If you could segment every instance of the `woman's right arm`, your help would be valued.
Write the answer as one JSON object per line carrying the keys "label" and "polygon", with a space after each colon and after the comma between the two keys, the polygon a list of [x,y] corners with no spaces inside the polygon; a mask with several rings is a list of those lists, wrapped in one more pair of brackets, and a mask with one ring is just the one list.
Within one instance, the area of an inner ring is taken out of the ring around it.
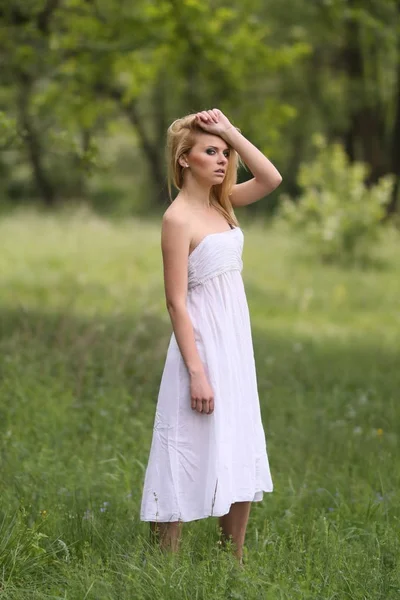
{"label": "woman's right arm", "polygon": [[212,389],[207,379],[204,367],[197,349],[192,322],[186,306],[188,275],[188,256],[190,244],[190,235],[188,226],[184,219],[175,215],[164,215],[162,225],[161,244],[162,248],[166,302],[177,343],[189,374],[191,385],[191,407],[199,412],[212,413],[214,408],[214,401]]}

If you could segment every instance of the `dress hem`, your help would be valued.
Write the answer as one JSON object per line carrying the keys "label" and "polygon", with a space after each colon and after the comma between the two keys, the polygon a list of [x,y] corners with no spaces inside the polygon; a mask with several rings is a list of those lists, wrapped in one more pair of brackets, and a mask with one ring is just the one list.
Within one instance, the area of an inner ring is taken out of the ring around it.
{"label": "dress hem", "polygon": [[189,522],[204,519],[210,517],[220,517],[225,515],[229,513],[230,508],[233,503],[240,502],[250,501],[251,502],[261,502],[264,498],[254,499],[258,493],[273,493],[273,488],[267,490],[263,489],[261,490],[257,490],[251,499],[247,498],[249,497],[235,499],[230,503],[228,508],[225,512],[217,513],[211,513],[200,516],[198,516],[188,519],[161,519],[155,516],[152,518],[145,517],[140,516],[140,521],[145,522],[157,522],[161,523],[176,522],[176,521],[183,522]]}

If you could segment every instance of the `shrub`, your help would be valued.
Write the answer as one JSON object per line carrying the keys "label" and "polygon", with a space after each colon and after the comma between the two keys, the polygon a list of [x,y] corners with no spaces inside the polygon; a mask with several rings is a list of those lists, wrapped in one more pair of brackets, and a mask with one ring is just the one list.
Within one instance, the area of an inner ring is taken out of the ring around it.
{"label": "shrub", "polygon": [[376,185],[367,188],[365,181],[368,171],[367,166],[359,162],[350,164],[343,148],[340,144],[327,145],[321,137],[315,140],[319,150],[315,161],[309,164],[301,164],[298,181],[303,191],[299,200],[295,202],[287,196],[282,197],[281,214],[292,230],[303,231],[308,241],[323,260],[335,262],[358,262],[369,259],[383,229],[382,220],[385,214],[385,207],[390,199],[390,194],[394,178],[390,175],[382,177]]}

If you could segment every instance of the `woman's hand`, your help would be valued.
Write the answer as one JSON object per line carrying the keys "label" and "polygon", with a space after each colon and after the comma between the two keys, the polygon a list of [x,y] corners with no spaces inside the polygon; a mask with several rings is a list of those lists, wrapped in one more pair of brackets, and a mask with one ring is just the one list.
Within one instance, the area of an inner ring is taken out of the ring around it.
{"label": "woman's hand", "polygon": [[208,133],[217,135],[222,137],[225,132],[233,127],[228,118],[218,109],[215,108],[213,109],[196,113],[196,121],[198,125]]}
{"label": "woman's hand", "polygon": [[191,408],[201,413],[211,414],[214,410],[214,396],[213,391],[207,379],[205,371],[197,373],[191,375],[190,382]]}

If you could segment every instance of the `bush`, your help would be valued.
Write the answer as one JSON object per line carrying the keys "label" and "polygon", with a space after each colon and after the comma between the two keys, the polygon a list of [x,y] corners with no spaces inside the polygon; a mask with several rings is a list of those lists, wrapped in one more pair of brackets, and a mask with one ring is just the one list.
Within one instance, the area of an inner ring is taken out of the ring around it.
{"label": "bush", "polygon": [[382,177],[376,185],[368,188],[364,183],[368,172],[367,166],[358,162],[350,164],[343,148],[340,144],[327,145],[321,137],[316,140],[319,150],[315,161],[309,164],[301,164],[298,181],[303,191],[299,201],[295,202],[287,196],[282,197],[281,214],[292,230],[303,231],[308,241],[323,260],[334,262],[359,262],[369,259],[383,229],[382,220],[385,214],[385,207],[390,199],[390,194],[393,183],[393,177],[389,175]]}

